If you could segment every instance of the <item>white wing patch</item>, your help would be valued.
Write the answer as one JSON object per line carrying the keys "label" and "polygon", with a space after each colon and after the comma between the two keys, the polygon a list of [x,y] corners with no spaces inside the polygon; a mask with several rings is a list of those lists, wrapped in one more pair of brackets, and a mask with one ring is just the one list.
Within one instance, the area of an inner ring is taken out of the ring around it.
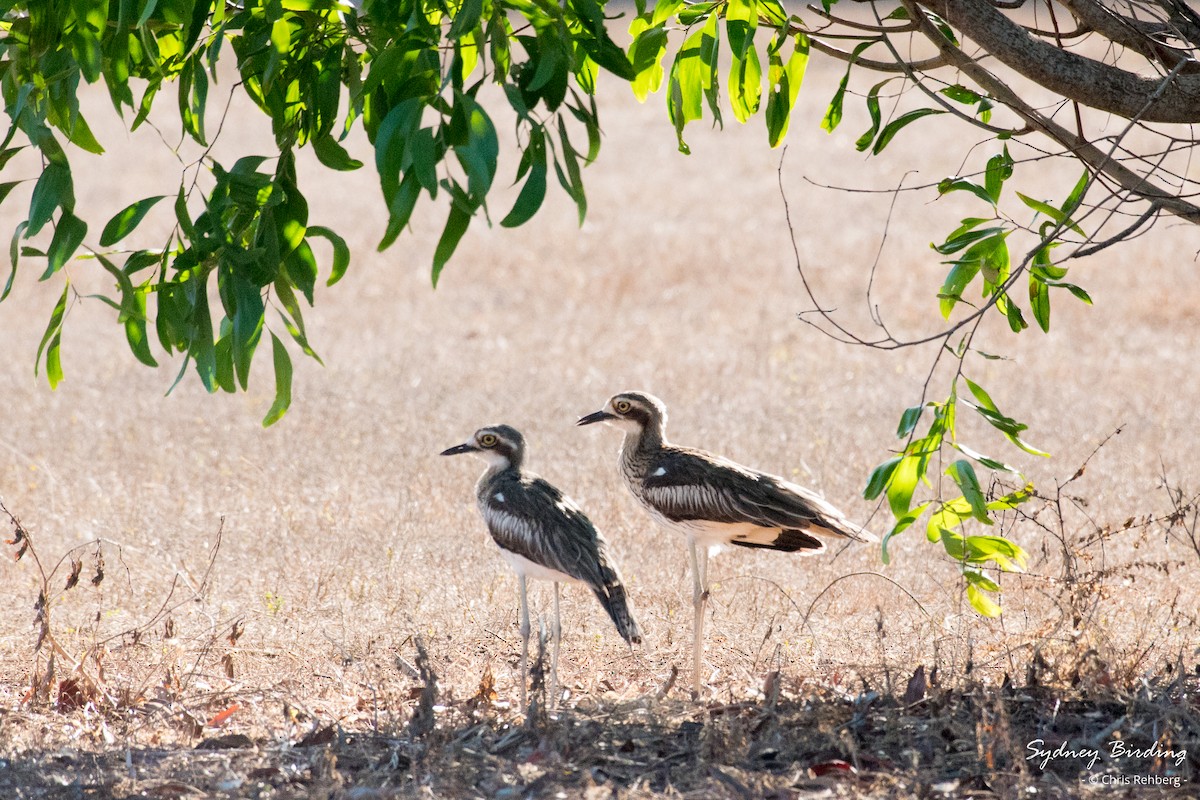
{"label": "white wing patch", "polygon": [[[530,578],[563,582],[588,582],[564,572],[553,566],[556,559],[553,553],[547,552],[549,543],[543,521],[532,519],[493,504],[481,503],[480,510],[489,530],[503,557],[516,572]],[[569,499],[565,498],[557,504],[558,509],[577,508]],[[491,496],[497,498],[503,493],[497,492]]]}
{"label": "white wing patch", "polygon": [[557,508],[565,514],[569,516],[578,513],[582,513],[580,507],[570,498],[565,496],[556,502]]}
{"label": "white wing patch", "polygon": [[676,516],[688,517],[701,520],[724,516],[740,516],[732,499],[726,491],[709,485],[697,484],[673,485],[645,489],[645,497],[649,504],[659,506],[659,511]]}
{"label": "white wing patch", "polygon": [[500,540],[517,541],[529,544],[535,540],[536,533],[528,520],[491,506],[485,506],[480,509],[483,516],[494,537]]}
{"label": "white wing patch", "polygon": [[505,502],[505,497],[502,492],[498,492],[494,495],[494,499],[498,502],[502,503]]}
{"label": "white wing patch", "polygon": [[651,477],[660,477],[666,475],[666,471],[665,467],[660,467],[652,473]]}

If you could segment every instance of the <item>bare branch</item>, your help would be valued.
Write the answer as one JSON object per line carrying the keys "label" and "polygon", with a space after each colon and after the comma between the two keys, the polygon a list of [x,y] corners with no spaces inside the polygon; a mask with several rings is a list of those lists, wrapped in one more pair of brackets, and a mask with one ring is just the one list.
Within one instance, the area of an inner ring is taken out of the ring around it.
{"label": "bare branch", "polygon": [[880,34],[890,34],[916,31],[916,26],[911,22],[904,25],[888,26],[880,24],[870,24],[836,16],[822,8],[809,4],[806,9],[828,21],[847,28]]}
{"label": "bare branch", "polygon": [[947,65],[947,61],[942,56],[938,56],[916,62],[892,62],[867,59],[860,57],[855,58],[852,53],[833,47],[823,42],[810,33],[810,46],[814,49],[841,61],[850,62],[870,70],[880,72],[905,73],[930,70]]}
{"label": "bare branch", "polygon": [[[1055,46],[1034,37],[984,0],[920,0],[920,4],[941,16],[962,34],[978,43],[991,55],[1019,74],[1064,97],[1090,107],[1128,118],[1138,115],[1147,122],[1182,123],[1200,122],[1200,75],[1181,76],[1159,94],[1162,78],[1147,78]],[[920,21],[923,14],[912,13],[923,30],[938,29]],[[953,47],[939,31],[933,42],[941,48],[938,39]]]}
{"label": "bare branch", "polygon": [[1070,255],[1074,258],[1081,258],[1092,255],[1116,244],[1129,240],[1144,226],[1158,215],[1162,208],[1156,203],[1151,203],[1147,210],[1130,225],[1115,235],[1103,241],[1094,243],[1086,247],[1081,247]]}
{"label": "bare branch", "polygon": [[[1163,209],[1193,223],[1200,224],[1200,207],[1181,198],[1174,192],[1166,190],[1115,160],[1090,141],[1070,131],[1036,110],[999,78],[945,38],[917,7],[917,0],[901,0],[920,25],[923,34],[935,44],[950,63],[974,81],[992,96],[1037,129],[1058,142],[1092,169],[1103,173],[1124,188],[1138,196],[1156,203]],[[1178,79],[1177,69],[1156,83],[1154,90],[1142,97],[1142,107],[1129,114],[1131,118],[1142,119],[1159,106],[1160,99],[1167,94]],[[1050,50],[1057,52],[1056,48],[1038,43]],[[975,0],[964,0],[964,4],[975,4]],[[1017,28],[1019,35],[1029,37]]]}
{"label": "bare branch", "polygon": [[[1114,43],[1124,46],[1153,61],[1161,62],[1169,68],[1174,67],[1178,62],[1189,60],[1189,55],[1184,51],[1169,46],[1153,38],[1153,34],[1161,31],[1162,26],[1152,26],[1142,21],[1121,15],[1095,0],[1061,0],[1082,25],[1090,28]],[[1200,64],[1194,63],[1185,68],[1185,72],[1200,72]]]}

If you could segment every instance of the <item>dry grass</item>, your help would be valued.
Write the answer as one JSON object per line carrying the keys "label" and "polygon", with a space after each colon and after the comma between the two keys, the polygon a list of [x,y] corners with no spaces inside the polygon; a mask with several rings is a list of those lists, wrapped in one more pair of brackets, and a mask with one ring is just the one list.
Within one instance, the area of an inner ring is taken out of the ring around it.
{"label": "dry grass", "polygon": [[[866,546],[818,559],[735,552],[715,560],[707,695],[695,706],[670,675],[687,664],[691,602],[683,544],[657,530],[618,483],[615,432],[571,426],[618,389],[649,389],[669,402],[672,436],[812,485],[861,521],[874,512],[859,496],[904,407],[917,401],[931,352],[884,354],[835,345],[794,318],[805,306],[777,189],[780,153],[767,151],[761,129],[692,132],[693,157],[679,156],[657,100],[643,108],[609,85],[602,158],[587,174],[591,212],[581,230],[562,196],[525,230],[473,228],[435,293],[426,275],[439,220],[427,213],[391,252],[374,253],[384,217],[370,170],[343,177],[305,166],[314,220],[346,234],[356,255],[350,274],[309,313],[310,338],[328,366],[298,365],[296,404],[279,426],[260,429],[271,388],[264,361],[248,395],[207,397],[191,379],[163,398],[175,371],[137,366],[105,305],[87,300],[71,307],[63,349],[67,381],[53,394],[30,373],[39,336],[61,285],[40,285],[27,264],[0,315],[0,388],[6,400],[0,439],[0,494],[31,535],[47,569],[72,549],[102,539],[106,579],[52,597],[60,679],[79,658],[111,699],[58,692],[59,705],[22,701],[35,675],[33,608],[43,580],[28,560],[0,567],[7,610],[0,635],[0,795],[19,797],[186,797],[199,792],[259,797],[496,796],[1007,796],[1025,786],[1059,797],[1111,792],[1111,786],[1079,782],[1080,762],[1059,759],[1043,771],[1025,760],[1027,742],[1038,737],[1104,742],[1118,731],[1132,742],[1189,748],[1181,767],[1146,758],[1103,763],[1091,775],[1196,774],[1196,552],[1178,526],[1165,534],[1174,505],[1162,481],[1196,487],[1199,315],[1181,288],[1194,284],[1196,231],[1176,227],[1075,267],[1097,306],[1056,305],[1053,332],[1011,338],[994,328],[990,348],[1014,357],[970,368],[1054,460],[1016,459],[1053,499],[1007,529],[1034,555],[1029,577],[1007,579],[1003,621],[979,620],[965,604],[952,566],[912,532],[896,544],[889,568]],[[521,428],[531,443],[530,466],[574,495],[613,542],[648,640],[630,653],[584,591],[566,592],[563,679],[571,693],[560,716],[526,728],[512,709],[517,644],[515,587],[472,508],[476,465],[435,456],[481,425],[502,420]],[[928,181],[958,169],[935,158],[958,145],[930,124],[868,164],[851,154],[858,119],[830,138],[815,127],[836,75],[812,74],[782,169],[805,267],[825,299],[865,325],[865,273],[876,255],[889,197],[823,190],[806,181],[890,189],[914,163]],[[877,280],[892,330],[914,332],[930,327],[943,269],[925,245],[971,209],[922,198],[893,221]],[[140,196],[162,192],[180,164],[152,135],[127,138],[114,125],[103,138],[111,157],[75,161],[81,205],[95,222]],[[217,156],[264,141],[260,120],[236,107]],[[83,292],[105,286],[90,265],[67,268]],[[1002,445],[967,422],[969,440],[998,453]],[[1067,482],[1102,440],[1120,427],[1078,480]],[[0,229],[12,229],[21,197],[5,204]],[[112,110],[95,97],[92,127]],[[836,758],[857,765],[857,779],[830,763]],[[47,584],[59,594],[69,565]]]}

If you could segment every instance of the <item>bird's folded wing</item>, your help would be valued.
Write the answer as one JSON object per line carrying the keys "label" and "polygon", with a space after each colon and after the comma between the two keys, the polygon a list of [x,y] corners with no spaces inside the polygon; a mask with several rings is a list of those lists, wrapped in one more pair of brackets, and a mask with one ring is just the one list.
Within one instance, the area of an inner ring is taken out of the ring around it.
{"label": "bird's folded wing", "polygon": [[541,565],[569,575],[592,586],[603,585],[602,568],[603,559],[599,536],[593,525],[573,501],[544,480],[537,478],[532,481],[509,485],[489,494],[481,505],[482,513],[493,539],[503,548]]}
{"label": "bird's folded wing", "polygon": [[811,491],[773,476],[751,470],[728,460],[680,449],[664,453],[647,471],[643,485],[645,498],[669,519],[680,521],[699,519],[722,523],[748,523],[769,528],[790,528],[857,537],[858,529],[834,507]]}

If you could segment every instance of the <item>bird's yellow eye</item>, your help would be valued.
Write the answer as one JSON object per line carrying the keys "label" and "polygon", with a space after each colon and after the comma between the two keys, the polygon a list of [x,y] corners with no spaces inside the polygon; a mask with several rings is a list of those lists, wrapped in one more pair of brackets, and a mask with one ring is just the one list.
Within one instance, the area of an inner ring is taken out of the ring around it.
{"label": "bird's yellow eye", "polygon": [[492,447],[496,445],[498,441],[497,437],[495,435],[488,433],[480,437],[480,444],[485,447]]}
{"label": "bird's yellow eye", "polygon": [[623,414],[627,413],[631,410],[632,406],[630,402],[626,400],[618,400],[614,405],[614,409],[619,413]]}

